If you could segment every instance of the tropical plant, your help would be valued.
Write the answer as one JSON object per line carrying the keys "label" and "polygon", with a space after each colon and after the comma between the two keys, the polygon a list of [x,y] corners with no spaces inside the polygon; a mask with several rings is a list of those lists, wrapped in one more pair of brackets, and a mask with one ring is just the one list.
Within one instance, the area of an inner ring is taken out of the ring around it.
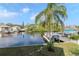
{"label": "tropical plant", "polygon": [[[65,19],[67,15],[67,13],[66,13],[66,9],[64,5],[61,4],[56,4],[56,3],[50,3],[47,5],[47,8],[46,8],[36,16],[35,22],[36,24],[42,24],[45,29],[47,27],[49,29],[49,31],[52,31],[52,27],[54,27],[54,23],[55,23],[62,26],[61,27],[62,29],[61,29],[63,31],[65,29],[63,28],[64,27],[64,23],[63,22],[62,19]],[[51,27],[51,24],[53,24]],[[53,29],[54,29],[54,28]]]}
{"label": "tropical plant", "polygon": [[48,51],[53,51],[54,53],[53,43],[52,39],[50,42],[47,42],[47,47]]}
{"label": "tropical plant", "polygon": [[[35,23],[41,25],[39,26],[43,26],[43,27],[48,29],[49,34],[50,36],[50,31],[51,33],[53,27],[53,30],[55,26],[59,27],[57,26],[60,25],[61,27],[62,32],[64,29],[64,24],[62,20],[66,18],[67,15],[65,6],[61,4],[52,3],[48,3],[47,8],[46,8],[36,16]],[[47,45],[47,49],[50,51],[52,51],[53,50],[54,52],[53,46],[52,48],[53,42],[50,41],[52,40],[50,40]],[[50,39],[50,38],[49,37],[49,39]],[[55,25],[55,24],[56,24],[56,25]]]}
{"label": "tropical plant", "polygon": [[79,40],[79,35],[71,35],[69,38],[73,40]]}

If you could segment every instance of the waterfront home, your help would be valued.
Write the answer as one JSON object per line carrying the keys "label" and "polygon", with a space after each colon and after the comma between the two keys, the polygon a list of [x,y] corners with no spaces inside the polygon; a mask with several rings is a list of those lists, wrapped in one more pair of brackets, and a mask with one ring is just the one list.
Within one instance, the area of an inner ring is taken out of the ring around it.
{"label": "waterfront home", "polygon": [[67,33],[77,33],[78,30],[77,29],[75,26],[65,26],[64,28],[64,32]]}
{"label": "waterfront home", "polygon": [[20,26],[11,26],[13,27],[6,25],[0,25],[0,32],[3,33],[7,33],[18,32],[22,29],[21,28]]}
{"label": "waterfront home", "polygon": [[21,28],[20,26],[14,26],[10,28],[13,30],[11,31],[15,32],[19,32]]}
{"label": "waterfront home", "polygon": [[65,26],[64,29],[64,36],[69,37],[74,34],[77,35],[78,35],[78,28],[77,30],[76,26]]}
{"label": "waterfront home", "polygon": [[0,32],[4,33],[8,33],[11,28],[10,26],[6,25],[0,25]]}

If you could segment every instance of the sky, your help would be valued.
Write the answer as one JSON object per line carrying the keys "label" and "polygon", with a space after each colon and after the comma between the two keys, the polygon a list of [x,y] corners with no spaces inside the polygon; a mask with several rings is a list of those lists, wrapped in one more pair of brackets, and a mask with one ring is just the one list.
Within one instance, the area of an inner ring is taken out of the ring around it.
{"label": "sky", "polygon": [[[0,23],[9,23],[18,24],[22,24],[24,22],[26,24],[33,24],[35,20],[35,16],[38,14],[47,7],[47,4],[45,3],[40,3],[42,4],[38,3],[33,4],[35,3],[3,3],[5,4],[1,3],[3,4],[0,3]],[[79,4],[75,3],[77,4],[72,3],[74,4],[66,4],[68,3],[64,4],[67,10],[67,14],[68,16],[64,22],[65,25],[79,25]]]}

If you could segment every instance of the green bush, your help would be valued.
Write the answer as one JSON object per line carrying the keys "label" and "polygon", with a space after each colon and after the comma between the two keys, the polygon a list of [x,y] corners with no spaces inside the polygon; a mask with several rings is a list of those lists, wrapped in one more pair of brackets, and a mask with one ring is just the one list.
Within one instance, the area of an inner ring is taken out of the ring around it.
{"label": "green bush", "polygon": [[54,51],[54,47],[53,44],[55,42],[51,41],[47,43],[47,47],[48,51]]}
{"label": "green bush", "polygon": [[70,39],[77,40],[79,39],[79,35],[74,35],[70,36]]}

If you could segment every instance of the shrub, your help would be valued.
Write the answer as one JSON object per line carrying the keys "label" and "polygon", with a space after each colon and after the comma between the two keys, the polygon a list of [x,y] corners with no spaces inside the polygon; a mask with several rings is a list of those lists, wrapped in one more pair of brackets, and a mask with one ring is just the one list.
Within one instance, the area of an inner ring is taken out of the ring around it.
{"label": "shrub", "polygon": [[47,43],[47,47],[48,51],[53,51],[54,53],[54,50],[53,41],[51,41]]}
{"label": "shrub", "polygon": [[79,39],[79,35],[74,35],[70,36],[70,39],[77,40]]}

